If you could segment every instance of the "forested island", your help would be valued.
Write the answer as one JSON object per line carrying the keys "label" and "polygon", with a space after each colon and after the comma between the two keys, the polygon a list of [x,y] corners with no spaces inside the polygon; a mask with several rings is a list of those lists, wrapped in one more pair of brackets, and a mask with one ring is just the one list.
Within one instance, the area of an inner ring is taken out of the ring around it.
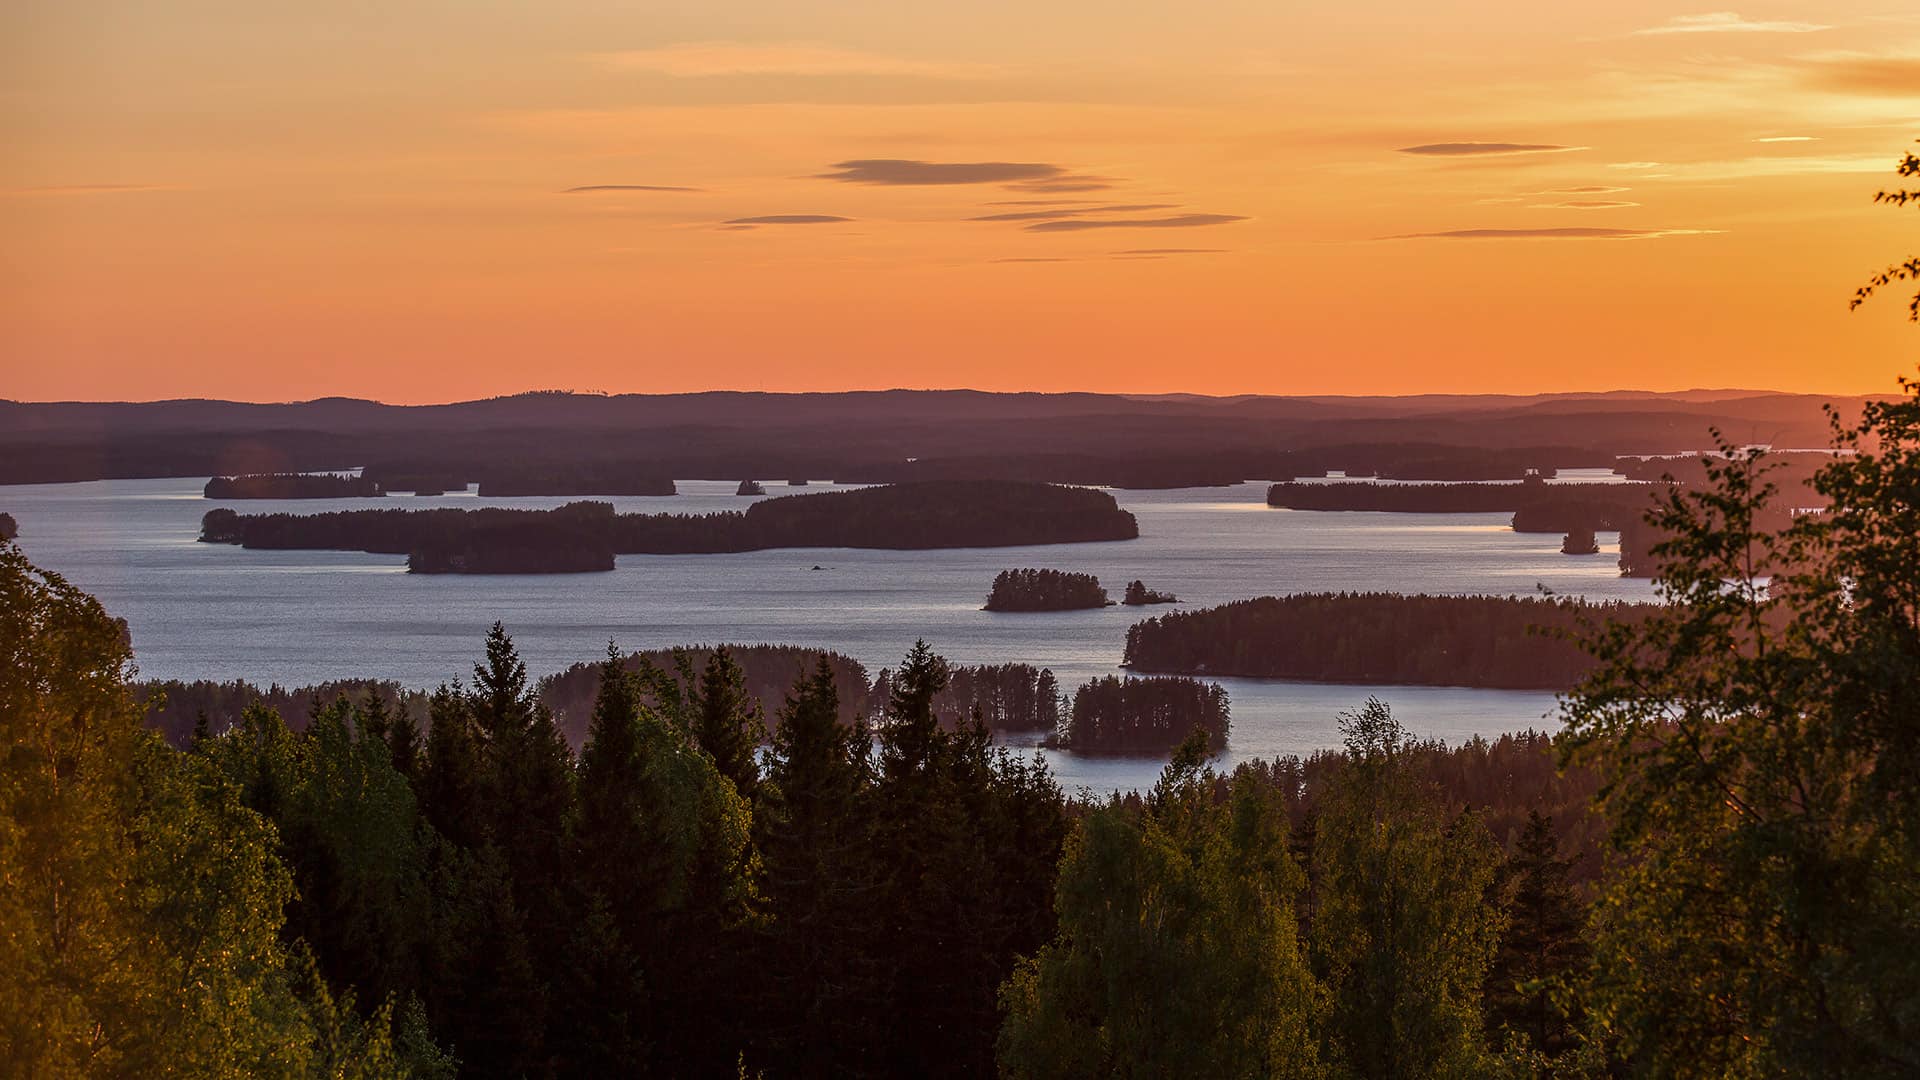
{"label": "forested island", "polygon": [[16,538],[19,532],[17,521],[10,513],[0,512],[0,540],[10,541]]}
{"label": "forested island", "polygon": [[1029,612],[1075,610],[1106,607],[1113,603],[1095,575],[1047,569],[1024,568],[1001,571],[994,580],[984,610],[998,612]]}
{"label": "forested island", "polygon": [[1179,599],[1172,594],[1149,589],[1142,580],[1135,579],[1126,586],[1121,603],[1128,606],[1144,606],[1177,603]]}
{"label": "forested island", "polygon": [[1107,676],[1085,683],[1075,691],[1064,727],[1044,745],[1090,754],[1144,756],[1165,755],[1199,733],[1208,755],[1225,750],[1230,726],[1228,694],[1222,687],[1185,677],[1133,677]]}
{"label": "forested island", "polygon": [[766,494],[764,486],[755,480],[742,480],[734,493],[739,496],[761,496]]}
{"label": "forested island", "polygon": [[211,499],[244,500],[249,499],[318,499],[378,497],[386,493],[378,483],[368,477],[325,473],[271,473],[211,477],[203,489],[204,497]]}
{"label": "forested island", "polygon": [[[253,548],[347,550],[397,554],[462,550],[471,534],[522,526],[558,526],[557,536],[589,535],[617,554],[669,554],[735,552],[790,547],[838,547],[904,549],[1009,546],[1137,538],[1137,523],[1107,492],[1051,485],[991,482],[928,482],[780,497],[759,501],[743,511],[699,515],[617,514],[607,502],[575,502],[553,510],[459,509],[339,511],[309,515],[239,515],[223,508],[203,516],[201,540]],[[573,540],[554,540],[564,559],[572,559]]]}
{"label": "forested island", "polygon": [[1141,672],[1262,677],[1367,685],[1452,685],[1488,688],[1566,690],[1593,669],[1590,656],[1566,636],[1603,621],[1633,621],[1657,612],[1658,606],[1532,598],[1408,595],[1381,593],[1315,593],[1252,599],[1194,611],[1170,613],[1137,623],[1128,630],[1124,663]]}

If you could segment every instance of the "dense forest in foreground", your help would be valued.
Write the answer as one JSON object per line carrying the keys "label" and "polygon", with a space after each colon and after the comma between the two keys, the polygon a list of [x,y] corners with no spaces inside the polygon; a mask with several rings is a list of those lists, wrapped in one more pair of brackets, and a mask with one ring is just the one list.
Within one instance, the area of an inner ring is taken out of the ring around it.
{"label": "dense forest in foreground", "polygon": [[497,550],[494,538],[539,526],[549,548],[565,553],[590,542],[618,555],[735,552],[790,547],[846,547],[906,549],[1009,546],[1132,539],[1138,536],[1137,522],[1106,491],[1042,484],[955,481],[895,485],[765,499],[742,511],[692,515],[616,513],[608,503],[577,502],[552,510],[477,509],[357,510],[310,514],[240,515],[222,508],[203,515],[201,540],[253,548],[350,550],[411,555],[420,551],[428,560],[473,548]]}
{"label": "dense forest in foreground", "polygon": [[1313,593],[1251,599],[1204,609],[1170,613],[1137,623],[1128,629],[1124,663],[1142,672],[1282,678],[1363,685],[1453,685],[1492,688],[1566,690],[1592,671],[1595,663],[1579,642],[1589,627],[1607,620],[1632,624],[1655,613],[1652,605],[1602,604],[1542,598],[1406,595],[1379,593]]}

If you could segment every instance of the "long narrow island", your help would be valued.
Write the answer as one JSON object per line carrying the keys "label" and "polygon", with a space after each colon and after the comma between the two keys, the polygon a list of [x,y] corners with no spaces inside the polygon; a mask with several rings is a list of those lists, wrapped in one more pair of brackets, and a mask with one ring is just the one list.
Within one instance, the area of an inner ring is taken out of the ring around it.
{"label": "long narrow island", "polygon": [[911,550],[1071,543],[1136,539],[1138,523],[1105,491],[1036,483],[957,481],[906,484],[767,499],[740,511],[692,515],[616,513],[607,502],[577,502],[552,510],[501,509],[359,510],[310,514],[243,515],[223,508],[204,515],[200,540],[258,549],[343,550],[406,555],[420,572],[495,573],[567,572],[609,569],[611,555],[722,553],[788,548],[829,547]]}
{"label": "long narrow island", "polygon": [[1188,675],[1261,677],[1362,685],[1448,685],[1506,689],[1566,690],[1591,670],[1594,661],[1566,635],[1590,621],[1640,619],[1655,605],[1509,597],[1406,595],[1382,593],[1315,593],[1251,599],[1189,612],[1169,613],[1136,624],[1128,630],[1123,663],[1136,671]]}

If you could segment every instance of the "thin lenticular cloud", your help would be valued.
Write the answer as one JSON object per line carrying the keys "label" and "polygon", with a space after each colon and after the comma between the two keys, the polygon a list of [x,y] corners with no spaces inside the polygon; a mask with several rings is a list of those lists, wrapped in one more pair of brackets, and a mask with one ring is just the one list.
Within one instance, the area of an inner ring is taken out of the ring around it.
{"label": "thin lenticular cloud", "polygon": [[1720,230],[1684,229],[1632,229],[1589,227],[1557,227],[1553,228],[1482,228],[1396,235],[1381,238],[1389,240],[1416,239],[1646,239],[1673,236],[1714,234]]}
{"label": "thin lenticular cloud", "polygon": [[835,163],[832,172],[816,174],[816,178],[843,182],[887,186],[933,186],[1044,181],[1064,176],[1066,170],[1053,164],[1001,162],[942,163],[906,159],[857,159]]}
{"label": "thin lenticular cloud", "polygon": [[1601,185],[1586,185],[1581,186],[1547,189],[1524,193],[1530,196],[1584,195],[1591,194],[1613,194],[1627,191],[1632,189],[1623,186]]}
{"label": "thin lenticular cloud", "polygon": [[1735,12],[1725,11],[1672,17],[1664,24],[1634,31],[1634,35],[1643,36],[1698,33],[1808,33],[1831,29],[1829,25],[1791,21],[1757,21],[1747,19]]}
{"label": "thin lenticular cloud", "polygon": [[1009,212],[973,217],[966,220],[980,222],[999,222],[1056,220],[1090,215],[1139,212],[1175,208],[1178,204],[1119,204],[1115,205]]}
{"label": "thin lenticular cloud", "polygon": [[633,184],[599,184],[579,186],[563,189],[562,194],[576,194],[620,192],[698,193],[706,190],[701,188],[680,186]]}
{"label": "thin lenticular cloud", "polygon": [[1817,137],[1799,136],[1774,136],[1756,138],[1750,141],[1757,143],[1795,143],[1820,141]]}
{"label": "thin lenticular cloud", "polygon": [[1498,142],[1443,142],[1397,148],[1397,152],[1421,156],[1457,157],[1461,156],[1512,155],[1542,153],[1558,153],[1590,149],[1586,147],[1562,145]]}
{"label": "thin lenticular cloud", "polygon": [[855,219],[835,215],[813,214],[781,214],[777,215],[765,215],[730,219],[720,223],[725,226],[792,225],[801,225],[843,223],[851,222]]}
{"label": "thin lenticular cloud", "polygon": [[1011,183],[1005,186],[1010,190],[1034,193],[1056,193],[1060,194],[1083,193],[1108,190],[1117,185],[1118,179],[1102,176],[1075,174],[1068,174],[1051,178]]}
{"label": "thin lenticular cloud", "polygon": [[1111,253],[1116,256],[1159,256],[1193,254],[1226,253],[1230,249],[1210,248],[1140,248],[1120,250]]}
{"label": "thin lenticular cloud", "polygon": [[1640,203],[1628,201],[1600,200],[1575,200],[1544,204],[1533,204],[1528,207],[1534,209],[1560,209],[1593,210],[1638,207]]}
{"label": "thin lenticular cloud", "polygon": [[1061,232],[1116,228],[1181,228],[1219,225],[1247,220],[1246,216],[1196,213],[1159,218],[1135,219],[1075,219],[1038,222],[1024,227],[1025,232]]}

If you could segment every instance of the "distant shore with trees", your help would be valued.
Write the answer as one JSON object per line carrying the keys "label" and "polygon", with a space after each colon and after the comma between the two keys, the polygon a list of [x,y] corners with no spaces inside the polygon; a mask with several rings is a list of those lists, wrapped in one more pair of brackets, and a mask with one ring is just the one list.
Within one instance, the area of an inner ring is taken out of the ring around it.
{"label": "distant shore with trees", "polygon": [[1657,605],[1585,602],[1542,598],[1409,595],[1381,593],[1316,593],[1252,599],[1189,612],[1174,612],[1137,623],[1127,633],[1125,664],[1140,672],[1217,676],[1241,676],[1369,685],[1449,685],[1504,689],[1565,690],[1592,671],[1592,658],[1569,638],[1591,623],[1640,619],[1658,610]]}
{"label": "distant shore with trees", "polygon": [[[585,561],[587,537],[613,554],[719,553],[801,547],[841,547],[910,550],[1050,544],[1133,539],[1139,535],[1136,520],[1105,491],[1052,485],[992,482],[930,482],[764,499],[741,511],[699,515],[619,514],[606,502],[576,502],[553,510],[519,510],[506,508],[336,511],[309,515],[242,515],[222,508],[203,515],[201,541],[267,549],[347,550],[420,556],[437,567],[459,553],[506,550],[548,551],[552,562],[567,565]],[[550,530],[543,534],[501,532],[532,527]]]}

